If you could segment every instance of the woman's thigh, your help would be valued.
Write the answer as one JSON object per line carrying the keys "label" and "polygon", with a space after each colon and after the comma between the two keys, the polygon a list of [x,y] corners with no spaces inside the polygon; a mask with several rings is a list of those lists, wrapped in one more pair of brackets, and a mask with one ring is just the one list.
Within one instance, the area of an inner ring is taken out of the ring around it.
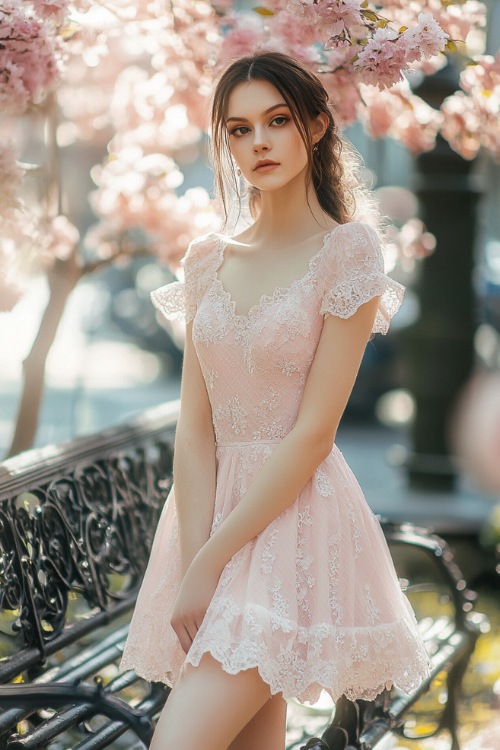
{"label": "woman's thigh", "polygon": [[186,665],[170,694],[159,719],[151,745],[149,750],[199,750],[200,746],[205,750],[226,750],[240,732],[270,699],[269,687],[261,678],[256,669],[246,670],[235,675],[230,675],[223,671],[219,662],[206,653],[197,667]]}
{"label": "woman's thigh", "polygon": [[284,750],[286,742],[286,703],[280,693],[270,698],[241,731],[231,744],[227,750]]}

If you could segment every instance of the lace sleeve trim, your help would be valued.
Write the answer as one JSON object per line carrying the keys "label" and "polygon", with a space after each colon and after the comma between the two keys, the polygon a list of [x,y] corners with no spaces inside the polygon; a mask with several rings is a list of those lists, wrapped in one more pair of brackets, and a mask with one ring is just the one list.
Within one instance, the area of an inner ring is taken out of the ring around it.
{"label": "lace sleeve trim", "polygon": [[194,317],[194,311],[188,308],[186,304],[185,284],[180,281],[176,281],[161,287],[151,292],[150,297],[154,307],[158,310],[169,320],[173,320],[177,319],[188,322]]}
{"label": "lace sleeve trim", "polygon": [[325,294],[320,310],[321,314],[329,314],[345,319],[351,317],[361,305],[378,296],[380,297],[378,308],[372,330],[372,334],[378,333],[386,334],[391,320],[398,310],[402,302],[404,294],[404,287],[400,284],[381,272],[368,277],[360,273],[340,284]]}
{"label": "lace sleeve trim", "polygon": [[384,273],[384,258],[379,236],[375,229],[363,222],[353,222],[346,225],[343,233],[334,235],[327,261],[324,292],[320,309],[320,313],[324,315],[328,314],[345,319],[351,317],[361,305],[376,297],[380,297],[372,333],[387,333],[391,319],[399,309],[404,295],[404,287]]}
{"label": "lace sleeve trim", "polygon": [[191,242],[184,257],[181,262],[184,272],[184,281],[175,281],[151,292],[150,296],[153,304],[168,320],[178,319],[188,323],[194,319],[199,301],[205,290],[209,276],[209,272],[214,256],[212,250],[217,237],[213,232],[197,238]]}

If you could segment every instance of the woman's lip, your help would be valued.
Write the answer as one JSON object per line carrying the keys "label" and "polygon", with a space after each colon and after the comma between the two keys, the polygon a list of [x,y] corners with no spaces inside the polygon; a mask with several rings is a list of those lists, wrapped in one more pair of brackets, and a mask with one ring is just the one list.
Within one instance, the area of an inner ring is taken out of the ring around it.
{"label": "woman's lip", "polygon": [[269,164],[265,164],[255,167],[254,171],[261,173],[270,171],[280,165],[277,163],[267,163]]}

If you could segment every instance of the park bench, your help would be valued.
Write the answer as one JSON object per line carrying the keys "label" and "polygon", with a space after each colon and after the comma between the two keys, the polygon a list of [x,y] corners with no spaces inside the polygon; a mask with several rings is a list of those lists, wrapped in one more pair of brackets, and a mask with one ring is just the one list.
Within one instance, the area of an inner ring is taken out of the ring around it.
{"label": "park bench", "polygon": [[[449,546],[442,538],[426,529],[407,524],[397,524],[381,521],[402,584],[415,609],[420,631],[430,656],[431,668],[429,676],[410,695],[395,689],[382,693],[373,701],[350,701],[343,697],[336,703],[333,717],[321,738],[331,750],[370,750],[389,733],[393,732],[408,740],[429,738],[447,729],[450,737],[450,750],[459,750],[458,727],[458,705],[463,677],[480,634],[488,631],[489,625],[486,617],[473,609],[475,593],[468,589]],[[421,709],[425,715],[424,727],[420,726],[417,718],[412,712],[420,699],[427,700],[427,705]],[[315,750],[314,739],[306,743],[307,750]]]}
{"label": "park bench", "polygon": [[[173,439],[178,412],[178,401],[146,412],[129,424],[55,447],[33,450],[0,464],[0,750],[95,750],[106,747],[134,749],[148,746],[157,716],[168,696],[168,687],[146,683],[133,672],[119,673],[118,665],[158,517],[171,484]],[[432,676],[411,695],[387,692],[373,702],[338,701],[334,719],[322,737],[331,750],[368,750],[390,731],[411,734],[411,710],[433,681],[442,692],[443,674],[448,691],[432,731],[449,730],[456,750],[457,701],[463,674],[479,634],[486,626],[485,619],[473,610],[473,594],[469,592],[445,542],[429,532],[409,526],[383,525],[400,577],[412,598],[433,664]],[[299,746],[313,747],[315,741],[305,736]]]}

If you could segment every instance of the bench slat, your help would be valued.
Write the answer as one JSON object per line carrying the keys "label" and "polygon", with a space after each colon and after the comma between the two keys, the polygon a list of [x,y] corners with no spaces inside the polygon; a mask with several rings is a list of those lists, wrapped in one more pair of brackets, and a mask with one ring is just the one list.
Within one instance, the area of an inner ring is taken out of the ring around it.
{"label": "bench slat", "polygon": [[[95,734],[74,746],[72,750],[102,750],[107,747],[112,742],[127,731],[130,727],[124,727],[123,723],[115,722],[110,722],[95,732]],[[166,691],[159,687],[151,697],[139,704],[139,707],[150,716],[154,716],[160,711],[164,704],[166,699]]]}

